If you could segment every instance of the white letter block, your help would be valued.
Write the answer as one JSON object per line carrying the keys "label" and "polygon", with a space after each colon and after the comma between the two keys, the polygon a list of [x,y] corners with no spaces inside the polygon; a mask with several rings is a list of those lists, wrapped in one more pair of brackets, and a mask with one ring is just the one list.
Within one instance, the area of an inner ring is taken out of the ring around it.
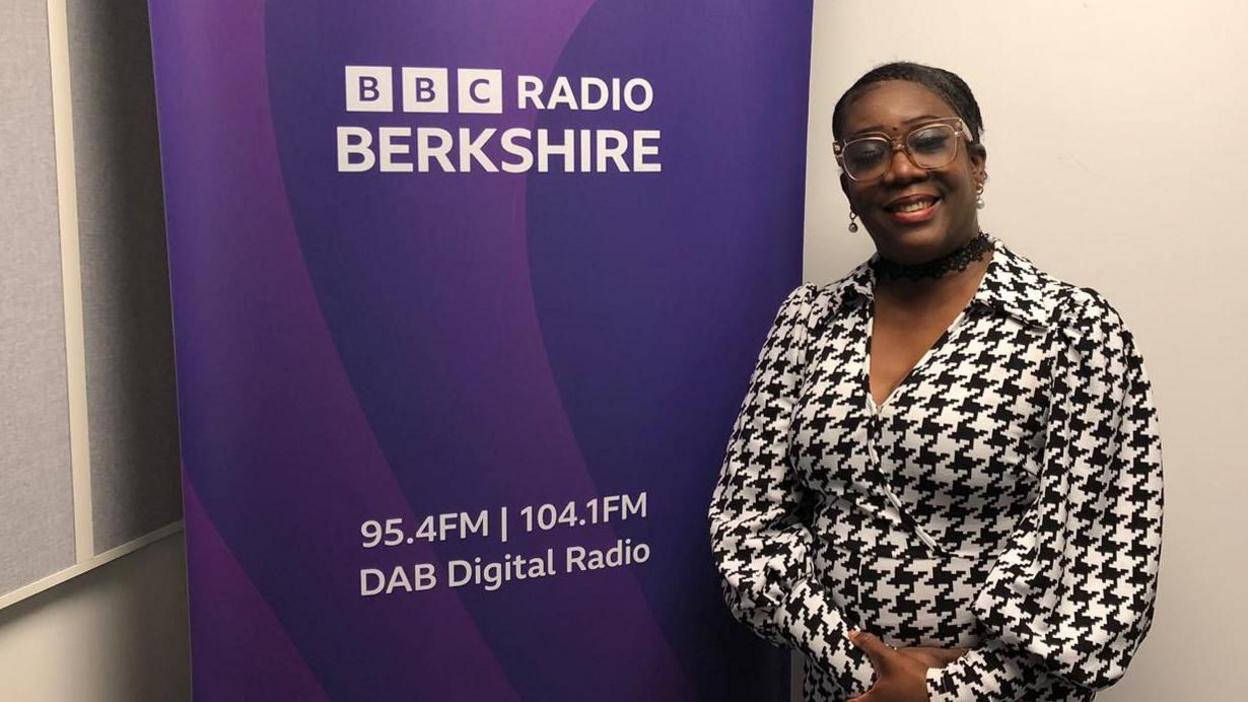
{"label": "white letter block", "polygon": [[345,86],[346,106],[347,112],[389,112],[393,110],[392,72],[390,67],[368,66],[345,66]]}
{"label": "white letter block", "polygon": [[444,68],[432,68],[402,67],[402,83],[403,111],[411,113],[447,113],[449,109],[449,85],[448,70]]}
{"label": "white letter block", "polygon": [[503,105],[502,92],[502,71],[497,69],[457,69],[457,79],[458,111],[462,113],[479,114],[501,114]]}

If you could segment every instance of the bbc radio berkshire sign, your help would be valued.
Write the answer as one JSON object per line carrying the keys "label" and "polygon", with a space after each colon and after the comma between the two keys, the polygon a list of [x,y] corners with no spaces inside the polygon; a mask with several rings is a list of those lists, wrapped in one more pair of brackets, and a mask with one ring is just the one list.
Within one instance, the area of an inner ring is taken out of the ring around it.
{"label": "bbc radio berkshire sign", "polygon": [[[464,126],[453,129],[437,126],[414,127],[397,124],[375,128],[350,125],[337,126],[338,172],[459,172],[524,173],[534,169],[543,174],[555,167],[565,172],[594,173],[660,173],[659,129],[615,129],[601,127],[563,130],[485,127],[477,130]],[[504,114],[504,72],[499,69],[456,69],[454,93],[448,68],[391,67],[345,66],[345,112]],[[645,78],[601,78],[582,75],[575,82],[562,75],[549,82],[533,74],[514,77],[514,110],[564,110],[590,112],[644,112],[654,103],[654,87]]]}
{"label": "bbc radio berkshire sign", "polygon": [[151,5],[177,353],[195,696],[198,701],[381,700],[581,702],[783,700],[788,694],[788,658],[730,620],[709,553],[705,511],[733,421],[769,321],[800,275],[810,3],[652,0],[520,2],[193,0]]}

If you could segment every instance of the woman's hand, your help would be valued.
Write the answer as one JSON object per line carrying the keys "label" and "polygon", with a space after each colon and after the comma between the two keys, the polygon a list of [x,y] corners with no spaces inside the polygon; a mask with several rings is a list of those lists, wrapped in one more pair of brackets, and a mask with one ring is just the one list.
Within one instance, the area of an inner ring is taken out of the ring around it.
{"label": "woman's hand", "polygon": [[885,644],[877,637],[866,632],[852,631],[849,638],[852,643],[866,653],[876,673],[876,681],[872,688],[862,695],[853,698],[847,702],[929,702],[926,684],[926,671],[931,668],[941,668],[965,654],[967,649],[961,648],[915,647],[895,649]]}

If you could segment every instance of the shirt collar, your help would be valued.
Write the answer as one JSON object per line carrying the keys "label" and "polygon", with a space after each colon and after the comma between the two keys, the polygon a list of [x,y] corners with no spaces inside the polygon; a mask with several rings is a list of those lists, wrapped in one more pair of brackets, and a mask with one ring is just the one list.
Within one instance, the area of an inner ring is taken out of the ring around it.
{"label": "shirt collar", "polygon": [[[1047,293],[1051,279],[1026,258],[1013,252],[995,237],[989,235],[995,250],[979,288],[970,303],[1009,315],[1022,323],[1045,327],[1049,324],[1054,305],[1053,296]],[[879,258],[878,252],[854,268],[834,291],[833,308],[857,300],[872,301],[876,275],[871,264]]]}

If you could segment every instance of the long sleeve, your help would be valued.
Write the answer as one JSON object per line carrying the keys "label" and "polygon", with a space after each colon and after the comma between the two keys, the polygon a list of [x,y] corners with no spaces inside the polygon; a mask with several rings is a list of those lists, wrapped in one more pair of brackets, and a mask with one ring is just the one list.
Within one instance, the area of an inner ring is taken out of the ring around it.
{"label": "long sleeve", "polygon": [[1052,686],[1056,679],[1074,691],[1091,692],[1113,685],[1122,675],[1151,625],[1160,559],[1163,490],[1160,441],[1149,381],[1131,336],[1117,313],[1094,291],[1086,291],[1084,302],[1070,323],[1059,321],[1058,333],[1065,346],[1055,354],[1050,410],[1037,500],[1011,537],[1010,546],[1000,555],[974,603],[974,613],[988,636],[982,645],[954,663],[927,673],[931,702],[1009,702],[1033,697],[1027,693]]}
{"label": "long sleeve", "polygon": [[871,686],[874,674],[864,655],[846,641],[847,624],[812,571],[815,538],[800,515],[806,494],[791,465],[789,428],[807,363],[806,352],[813,287],[806,285],[795,290],[782,305],[761,352],[740,413],[734,427],[709,512],[713,555],[723,580],[725,598],[732,614],[766,640],[801,650],[810,662],[830,674],[846,696],[863,692]]}

